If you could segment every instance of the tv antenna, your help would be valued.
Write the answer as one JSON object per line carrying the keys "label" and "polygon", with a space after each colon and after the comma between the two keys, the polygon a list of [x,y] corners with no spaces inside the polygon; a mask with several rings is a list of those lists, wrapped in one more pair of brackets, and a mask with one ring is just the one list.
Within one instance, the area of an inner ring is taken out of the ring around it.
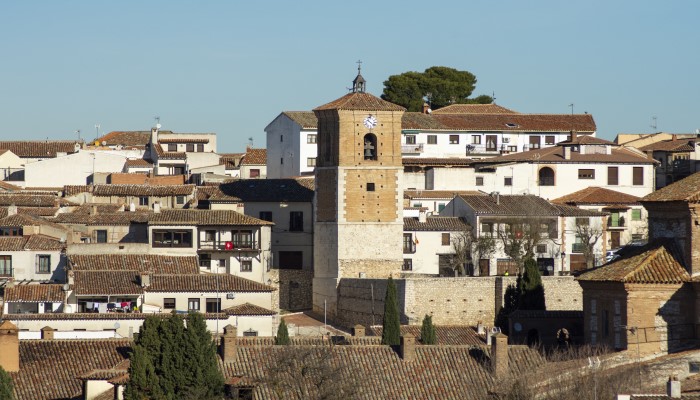
{"label": "tv antenna", "polygon": [[249,137],[248,139],[249,143],[249,147],[252,148],[254,147],[253,142],[254,144],[253,139],[253,137]]}
{"label": "tv antenna", "polygon": [[496,104],[496,100],[495,91],[492,91],[492,104]]}
{"label": "tv antenna", "polygon": [[161,128],[160,120],[160,116],[157,116],[157,115],[153,117],[156,122],[156,128],[159,129]]}
{"label": "tv antenna", "polygon": [[96,138],[99,138],[100,134],[99,136],[99,130],[101,126],[99,123],[97,124],[95,124],[96,134]]}
{"label": "tv antenna", "polygon": [[657,129],[657,116],[652,116],[652,122],[650,126],[652,129],[656,131]]}
{"label": "tv antenna", "polygon": [[75,132],[76,133],[78,137],[78,141],[82,140],[81,139],[81,131],[82,130],[79,129],[75,130]]}

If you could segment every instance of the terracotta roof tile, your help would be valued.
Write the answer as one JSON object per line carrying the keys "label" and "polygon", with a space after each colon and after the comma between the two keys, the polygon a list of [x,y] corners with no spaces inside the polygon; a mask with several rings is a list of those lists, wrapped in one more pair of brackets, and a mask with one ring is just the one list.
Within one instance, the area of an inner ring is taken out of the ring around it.
{"label": "terracotta roof tile", "polygon": [[582,273],[577,279],[581,281],[610,281],[628,283],[675,284],[690,282],[691,278],[681,263],[682,257],[673,254],[680,254],[677,248],[669,241],[652,243],[643,247],[627,256],[605,265]]}
{"label": "terracotta roof tile", "polygon": [[638,149],[645,152],[650,151],[681,152],[694,152],[697,144],[697,137],[690,140],[686,139],[678,140],[666,140],[657,142],[644,146],[643,146]]}
{"label": "terracotta roof tile", "polygon": [[276,290],[270,286],[266,285],[234,275],[224,274],[192,274],[188,275],[180,274],[173,274],[169,275],[161,274],[151,276],[151,284],[146,290],[150,292],[214,292],[218,291],[223,292],[270,292]]}
{"label": "terracotta roof tile", "polygon": [[277,314],[275,311],[269,310],[259,306],[249,303],[245,303],[243,304],[231,307],[221,310],[223,312],[228,315],[249,316],[268,316]]}
{"label": "terracotta roof tile", "polygon": [[147,223],[154,214],[151,210],[137,210],[133,212],[125,211],[97,213],[92,215],[80,212],[58,214],[52,221],[57,223],[66,224],[97,225],[128,225],[142,223]]}
{"label": "terracotta roof tile", "polygon": [[574,206],[562,204],[557,204],[553,203],[553,206],[557,208],[560,212],[560,216],[571,217],[600,217],[608,215],[607,213],[596,211],[598,210],[585,209]]}
{"label": "terracotta roof tile", "polygon": [[309,179],[256,179],[238,180],[226,183],[220,185],[220,189],[223,194],[234,197],[239,198],[245,202],[309,202],[313,201],[314,193],[313,189],[308,186]]}
{"label": "terracotta roof tile", "polygon": [[605,188],[591,186],[553,200],[551,201],[554,203],[565,203],[574,205],[576,204],[580,205],[587,204],[595,205],[604,204],[625,204],[629,205],[634,204],[639,204],[639,197]]}
{"label": "terracotta roof tile", "polygon": [[611,149],[611,154],[582,154],[579,152],[571,152],[570,159],[564,159],[563,150],[562,146],[557,145],[550,147],[488,158],[478,160],[473,163],[478,164],[493,164],[511,162],[550,163],[601,163],[624,164],[656,164],[656,161],[641,154],[633,150],[622,147]]}
{"label": "terracotta roof tile", "polygon": [[614,142],[592,136],[588,135],[578,135],[577,137],[570,140],[563,141],[558,144],[561,145],[570,145],[574,144],[585,145],[609,145],[617,147],[618,145]]}
{"label": "terracotta roof tile", "polygon": [[96,142],[103,143],[108,146],[113,146],[120,145],[130,147],[143,147],[150,142],[151,132],[149,131],[113,131],[95,140]]}
{"label": "terracotta roof tile", "polygon": [[71,141],[0,141],[0,149],[6,149],[11,151],[19,157],[30,158],[55,158],[58,153],[64,153],[71,154],[76,152],[76,144],[80,144],[83,142]]}
{"label": "terracotta roof tile", "polygon": [[128,184],[118,185],[109,184],[105,185],[95,185],[93,189],[93,196],[158,196],[163,197],[167,196],[188,195],[193,195],[195,190],[195,185],[132,185]]}
{"label": "terracotta roof tile", "polygon": [[161,143],[168,144],[173,143],[177,144],[178,143],[201,143],[201,144],[205,143],[209,143],[209,139],[207,138],[188,138],[184,137],[180,138],[174,137],[170,137],[166,138],[159,138],[158,142]]}
{"label": "terracotta roof tile", "polygon": [[75,271],[133,271],[150,272],[156,274],[196,274],[200,271],[196,256],[176,256],[140,254],[101,254],[95,255],[73,254],[67,254],[69,268]]}
{"label": "terracotta roof tile", "polygon": [[355,110],[378,111],[405,111],[405,108],[381,99],[369,93],[357,92],[351,92],[333,101],[315,108],[313,111],[334,110]]}
{"label": "terracotta roof tile", "polygon": [[15,205],[19,207],[55,207],[64,202],[66,202],[54,195],[23,194],[19,193],[0,193],[0,206],[6,206]]}
{"label": "terracotta roof tile", "polygon": [[439,190],[404,190],[404,198],[409,199],[451,199],[459,195],[484,195],[486,194],[476,191],[461,191]]}
{"label": "terracotta roof tile", "polygon": [[62,284],[29,284],[27,285],[16,285],[12,287],[5,287],[4,302],[63,302],[65,299],[65,293],[62,288]]}
{"label": "terracotta roof tile", "polygon": [[143,293],[143,290],[139,283],[138,271],[75,271],[75,275],[74,294],[79,295],[138,295]]}
{"label": "terracotta roof tile", "polygon": [[519,114],[519,113],[496,104],[453,104],[432,111],[432,114]]}
{"label": "terracotta roof tile", "polygon": [[544,132],[567,132],[572,130],[591,133],[596,131],[596,125],[591,114],[586,114],[573,116],[565,114],[476,114],[441,114],[437,112],[429,115],[415,112],[409,112],[404,114],[402,122],[402,129],[407,130],[463,131]]}
{"label": "terracotta roof tile", "polygon": [[219,186],[201,186],[197,188],[197,201],[208,201],[224,203],[238,203],[242,201],[241,199],[235,196],[227,195],[222,192]]}
{"label": "terracotta roof tile", "polygon": [[203,226],[207,225],[216,226],[260,226],[273,225],[273,223],[255,218],[230,210],[209,210],[187,209],[164,209],[159,213],[153,214],[149,222],[150,225],[194,225]]}
{"label": "terracotta roof tile", "polygon": [[20,191],[21,189],[19,186],[13,185],[9,183],[4,181],[0,181],[0,189],[11,192],[14,191]]}
{"label": "terracotta roof tile", "polygon": [[0,226],[7,227],[15,227],[38,226],[49,226],[56,229],[67,232],[69,230],[61,225],[50,221],[47,219],[37,216],[29,214],[17,214],[9,216],[0,219]]}
{"label": "terracotta roof tile", "polygon": [[233,153],[229,154],[221,154],[219,159],[220,164],[225,164],[225,169],[230,170],[238,168],[245,153]]}
{"label": "terracotta roof tile", "polygon": [[65,185],[63,188],[63,195],[66,196],[71,196],[83,193],[92,193],[93,187],[93,185]]}
{"label": "terracotta roof tile", "polygon": [[93,369],[107,369],[127,358],[131,341],[120,339],[100,340],[21,340],[19,346],[21,371],[10,373],[14,384],[17,400],[62,399],[80,398],[82,392],[82,384],[78,377]]}
{"label": "terracotta roof tile", "polygon": [[508,195],[492,196],[477,195],[473,196],[460,196],[477,214],[519,216],[559,216],[561,211],[546,200],[534,195]]}
{"label": "terracotta roof tile", "polygon": [[59,251],[63,250],[66,246],[66,244],[55,238],[39,234],[35,234],[33,235],[29,235],[25,244],[24,247],[25,250],[38,250],[55,251]]}
{"label": "terracotta roof tile", "polygon": [[464,158],[438,158],[416,157],[402,157],[402,164],[405,166],[467,166],[472,164],[476,160]]}
{"label": "terracotta roof tile", "polygon": [[695,173],[647,195],[640,200],[643,202],[659,202],[676,201],[695,202],[700,201],[700,172]]}
{"label": "terracotta roof tile", "polygon": [[12,237],[10,236],[0,236],[0,250],[5,251],[20,251],[24,250],[24,245],[26,242],[26,238],[21,236]]}
{"label": "terracotta roof tile", "polygon": [[[482,336],[478,335],[476,331],[473,327],[464,325],[435,325],[437,345],[470,345],[479,346],[485,344],[485,340]],[[421,325],[401,325],[400,330],[402,335],[409,334],[413,335],[418,341],[421,336]],[[367,331],[368,335],[381,337],[383,329],[381,325],[369,327]]]}
{"label": "terracotta roof tile", "polygon": [[465,231],[470,229],[470,225],[462,219],[458,217],[449,217],[431,216],[426,218],[426,222],[421,223],[417,217],[403,217],[404,225],[404,231]]}
{"label": "terracotta roof tile", "polygon": [[128,168],[153,168],[154,165],[150,162],[144,159],[129,159],[125,161],[125,167]]}
{"label": "terracotta roof tile", "polygon": [[259,149],[255,148],[248,148],[245,154],[242,158],[239,165],[266,165],[267,159],[267,148],[261,148]]}
{"label": "terracotta roof tile", "polygon": [[317,118],[312,111],[286,111],[282,113],[298,124],[302,129],[317,129]]}

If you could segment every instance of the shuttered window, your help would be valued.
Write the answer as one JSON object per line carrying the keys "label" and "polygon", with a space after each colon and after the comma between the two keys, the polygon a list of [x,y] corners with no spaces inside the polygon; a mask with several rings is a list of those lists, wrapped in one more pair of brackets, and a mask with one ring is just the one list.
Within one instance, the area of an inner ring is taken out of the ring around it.
{"label": "shuttered window", "polygon": [[643,167],[633,167],[633,185],[642,185],[644,184],[643,173]]}
{"label": "shuttered window", "polygon": [[608,185],[618,185],[618,167],[608,167]]}

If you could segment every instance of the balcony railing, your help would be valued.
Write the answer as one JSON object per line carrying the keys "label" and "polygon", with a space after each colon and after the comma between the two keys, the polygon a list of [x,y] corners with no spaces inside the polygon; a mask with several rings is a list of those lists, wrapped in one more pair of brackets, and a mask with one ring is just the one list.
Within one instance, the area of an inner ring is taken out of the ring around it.
{"label": "balcony railing", "polygon": [[254,240],[249,241],[201,241],[198,247],[202,250],[229,251],[251,250],[255,250],[259,251],[260,249],[259,243]]}
{"label": "balcony railing", "polygon": [[401,146],[402,148],[402,153],[405,154],[416,154],[423,153],[423,144],[407,144]]}
{"label": "balcony railing", "polygon": [[403,253],[406,254],[412,254],[416,252],[416,248],[415,244],[411,243],[412,244],[407,244],[405,243],[403,247]]}
{"label": "balcony railing", "polygon": [[621,218],[617,220],[608,219],[608,228],[624,228],[626,225],[625,219]]}

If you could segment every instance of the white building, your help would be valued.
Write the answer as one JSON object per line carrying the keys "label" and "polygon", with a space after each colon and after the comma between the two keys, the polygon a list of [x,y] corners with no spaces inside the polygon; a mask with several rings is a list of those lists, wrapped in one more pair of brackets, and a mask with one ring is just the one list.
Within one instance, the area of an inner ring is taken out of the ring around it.
{"label": "white building", "polygon": [[[11,279],[18,282],[32,281],[49,282],[47,281],[62,282],[65,278],[64,268],[65,264],[65,258],[62,253],[66,246],[66,242],[45,235],[35,234],[23,236],[20,231],[17,236],[0,236],[0,281]],[[7,227],[3,227],[3,231],[8,232]]]}
{"label": "white building", "polygon": [[455,251],[453,243],[459,236],[471,231],[471,227],[462,219],[458,217],[439,217],[427,216],[423,211],[419,217],[404,217],[403,250],[404,254],[402,272],[408,274],[420,274],[450,276],[456,276],[451,264]]}
{"label": "white building", "polygon": [[269,178],[282,178],[313,174],[316,163],[317,151],[317,119],[313,112],[307,111],[286,111],[277,116],[265,129],[267,136],[267,146],[268,154],[267,173]]}

